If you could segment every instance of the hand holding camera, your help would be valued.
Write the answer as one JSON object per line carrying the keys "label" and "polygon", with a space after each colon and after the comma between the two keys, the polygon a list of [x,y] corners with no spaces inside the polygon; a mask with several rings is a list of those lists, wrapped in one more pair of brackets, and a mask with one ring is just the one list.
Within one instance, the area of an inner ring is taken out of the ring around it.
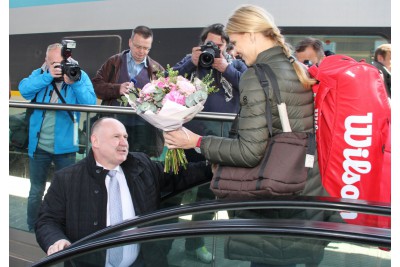
{"label": "hand holding camera", "polygon": [[211,41],[208,41],[207,43],[203,45],[198,47],[194,47],[192,50],[192,62],[197,66],[199,66],[205,68],[214,68],[220,72],[223,73],[226,69],[228,65],[228,63],[224,57],[221,57],[221,51],[217,45]]}
{"label": "hand holding camera", "polygon": [[214,58],[214,63],[213,61],[212,67],[218,71],[219,72],[224,73],[228,66],[228,63],[225,57],[223,56],[218,57]]}
{"label": "hand holding camera", "polygon": [[198,66],[199,60],[200,55],[202,52],[200,47],[193,47],[192,50],[192,59],[191,59],[194,65],[197,66]]}
{"label": "hand holding camera", "polygon": [[49,72],[54,79],[57,80],[62,80],[62,76],[63,76],[61,68],[61,64],[60,62],[56,62],[49,66]]}
{"label": "hand holding camera", "polygon": [[200,47],[201,51],[202,51],[199,57],[199,63],[201,67],[207,68],[211,68],[214,62],[215,57],[216,58],[220,58],[220,56],[221,52],[219,48],[214,42],[210,41],[207,42],[207,43],[201,46]]}

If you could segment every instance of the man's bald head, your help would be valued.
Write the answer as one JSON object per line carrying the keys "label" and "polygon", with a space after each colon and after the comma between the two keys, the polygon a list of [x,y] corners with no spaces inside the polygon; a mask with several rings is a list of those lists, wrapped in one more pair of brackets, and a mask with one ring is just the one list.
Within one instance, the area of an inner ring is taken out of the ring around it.
{"label": "man's bald head", "polygon": [[95,160],[101,164],[104,167],[108,169],[113,169],[120,164],[126,160],[129,148],[127,140],[128,136],[124,125],[119,121],[113,118],[107,117],[103,117],[98,120],[93,124],[91,133],[91,137],[92,149],[94,154]]}

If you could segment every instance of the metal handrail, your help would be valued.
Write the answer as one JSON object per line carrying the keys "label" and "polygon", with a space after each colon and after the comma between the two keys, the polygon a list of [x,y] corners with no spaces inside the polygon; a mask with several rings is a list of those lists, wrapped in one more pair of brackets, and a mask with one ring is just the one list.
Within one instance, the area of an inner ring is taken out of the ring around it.
{"label": "metal handrail", "polygon": [[391,210],[390,204],[360,200],[356,200],[327,197],[295,196],[291,197],[286,196],[284,197],[274,197],[270,199],[238,201],[217,200],[209,201],[203,201],[154,211],[131,220],[126,221],[119,224],[102,229],[75,242],[73,245],[77,245],[88,240],[93,239],[122,230],[139,226],[145,224],[149,224],[186,215],[207,212],[213,212],[221,210],[234,210],[257,209],[315,209],[335,211],[345,211],[384,216],[391,216]]}
{"label": "metal handrail", "polygon": [[[78,105],[66,104],[44,103],[32,103],[24,101],[9,100],[9,108],[34,108],[38,109],[59,110],[65,110],[83,112],[97,113],[116,114],[136,114],[136,112],[130,107],[105,106],[101,105]],[[236,115],[232,113],[226,113],[204,112],[199,112],[195,118],[219,121],[233,121]]]}
{"label": "metal handrail", "polygon": [[330,241],[353,243],[359,243],[366,245],[389,248],[391,247],[391,231],[388,229],[384,229],[369,227],[360,227],[356,225],[343,224],[330,222],[295,220],[270,220],[266,219],[262,220],[257,219],[245,220],[236,219],[227,221],[197,221],[189,223],[185,222],[131,229],[117,234],[94,240],[77,246],[73,246],[44,258],[31,267],[48,266],[69,257],[78,257],[83,254],[92,251],[100,249],[105,249],[117,245],[122,245],[162,239],[201,236],[246,235],[266,235],[280,237],[285,237],[329,240]]}
{"label": "metal handrail", "polygon": [[[130,107],[113,106],[95,105],[77,105],[69,104],[47,103],[33,103],[26,101],[21,101],[9,100],[9,108],[29,108],[51,110],[57,110],[72,111],[92,113],[97,113],[106,114],[110,116],[113,116],[117,114],[134,115],[136,114],[135,110]],[[199,119],[212,121],[225,122],[232,122],[237,114],[229,113],[199,112],[201,113],[196,114],[195,119]],[[86,142],[86,151],[88,151],[90,142],[88,134]],[[89,132],[91,126],[87,123],[85,131]]]}

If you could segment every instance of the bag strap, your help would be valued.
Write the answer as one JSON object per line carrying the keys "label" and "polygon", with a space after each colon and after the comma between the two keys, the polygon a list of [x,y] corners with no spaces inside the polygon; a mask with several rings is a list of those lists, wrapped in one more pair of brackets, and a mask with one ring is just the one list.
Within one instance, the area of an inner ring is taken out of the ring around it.
{"label": "bag strap", "polygon": [[238,138],[238,126],[239,114],[240,113],[236,114],[235,118],[232,123],[232,125],[229,131],[229,138],[235,139]]}
{"label": "bag strap", "polygon": [[[260,64],[256,64],[254,65],[253,65],[255,72],[262,87],[266,96],[267,101],[266,102],[266,114],[268,126],[268,129],[271,137],[273,136],[272,127],[272,113],[269,98],[269,82],[266,78],[266,76],[265,71],[261,71],[262,68],[264,70]],[[281,103],[281,99],[280,96],[278,83],[276,81],[276,77],[273,73],[273,76],[270,76],[271,84],[274,90],[274,94],[276,99],[277,103]],[[278,95],[275,93],[276,89],[278,91]],[[275,79],[275,84],[271,81]]]}
{"label": "bag strap", "polygon": [[[27,108],[25,115],[25,119],[28,123],[29,126],[30,115],[31,116],[34,110],[33,108]],[[36,93],[34,98],[29,102],[32,103],[36,103],[36,98],[37,100],[38,93]],[[44,72],[44,71],[41,67],[41,71],[40,74],[43,74]]]}
{"label": "bag strap", "polygon": [[[30,117],[32,114],[34,110],[33,108],[27,108],[25,114],[25,119],[28,123],[29,126],[29,121]],[[31,103],[36,103],[36,101],[38,93],[36,93],[35,97],[29,102]]]}
{"label": "bag strap", "polygon": [[[262,86],[267,95],[268,91],[269,93],[268,86],[268,78],[272,88],[275,100],[276,101],[283,132],[292,132],[289,119],[287,114],[287,110],[286,105],[281,99],[279,87],[276,76],[268,64],[257,64],[256,68],[262,69],[263,71],[257,70],[257,76],[261,77],[261,80]],[[272,113],[270,107],[267,107],[267,112]],[[271,119],[272,123],[272,115],[268,115],[271,116],[267,119]],[[270,105],[269,101],[267,101],[267,105]],[[272,125],[270,129],[272,131]]]}
{"label": "bag strap", "polygon": [[[266,78],[266,73],[271,83],[271,86],[273,90],[275,99],[278,104],[282,103],[279,86],[277,80],[275,73],[272,71],[271,67],[267,64],[255,64],[256,68],[258,68],[258,76],[261,84],[261,81],[259,75],[264,78],[262,85],[265,92],[268,88],[268,80],[264,79]],[[260,68],[265,71],[264,72],[260,72]],[[264,82],[264,87],[263,85]]]}
{"label": "bag strap", "polygon": [[235,139],[233,138],[238,138],[239,134],[238,129],[239,115],[241,111],[241,106],[240,106],[238,111],[232,123],[231,129],[229,131],[229,138]]}
{"label": "bag strap", "polygon": [[[267,108],[266,112],[267,114],[268,126],[271,137],[272,135],[272,118],[271,109],[269,101],[269,92],[268,88],[269,84],[268,80],[266,78],[266,73],[269,78],[274,94],[275,99],[278,105],[282,104],[279,87],[275,74],[272,70],[269,65],[265,64],[255,64],[254,66],[255,72],[266,95],[267,99]],[[307,133],[308,141],[306,154],[305,165],[306,167],[311,168],[313,167],[315,151],[316,151],[315,137],[315,133]],[[288,116],[286,112],[282,113],[278,107],[278,111],[282,122],[282,117],[288,120]],[[261,71],[260,69],[265,70]]]}
{"label": "bag strap", "polygon": [[[56,92],[58,96],[64,104],[67,104],[65,100],[58,89],[56,85],[54,79],[51,84],[52,84],[53,88]],[[74,117],[71,112],[72,111],[67,111],[67,112],[73,123],[75,123],[75,121]],[[64,84],[63,85],[64,87]]]}

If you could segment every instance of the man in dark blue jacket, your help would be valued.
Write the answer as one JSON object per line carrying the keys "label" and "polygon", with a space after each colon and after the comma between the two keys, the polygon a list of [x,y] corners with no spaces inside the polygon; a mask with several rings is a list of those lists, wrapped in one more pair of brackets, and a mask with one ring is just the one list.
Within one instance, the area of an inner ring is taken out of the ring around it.
{"label": "man in dark blue jacket", "polygon": [[[180,75],[188,75],[188,79],[193,75],[201,79],[202,78],[212,71],[213,72],[214,84],[219,90],[218,92],[209,95],[204,107],[203,112],[237,113],[239,109],[239,82],[241,74],[247,69],[247,67],[242,60],[235,59],[226,52],[227,45],[229,44],[229,36],[225,33],[223,24],[217,23],[204,28],[200,36],[200,45],[192,48],[192,53],[186,56],[172,68],[178,70]],[[203,45],[210,44],[211,41],[219,50],[219,54],[215,55],[213,62],[210,66],[205,66],[199,58],[201,59],[202,53],[208,46],[202,48]]]}
{"label": "man in dark blue jacket", "polygon": [[[145,154],[141,152],[134,152],[128,153],[129,149],[127,132],[123,124],[116,119],[104,117],[95,122],[92,127],[91,138],[92,148],[87,157],[74,165],[55,173],[54,178],[43,201],[35,231],[38,243],[45,252],[49,255],[67,247],[73,242],[113,224],[111,218],[114,207],[109,206],[114,202],[109,199],[115,197],[110,189],[111,179],[117,179],[119,185],[122,213],[122,220],[132,219],[139,215],[159,209],[161,191],[166,192],[172,191],[176,192],[210,180],[212,176],[211,167],[204,162],[190,164],[186,170],[181,170],[177,176],[172,173],[164,173],[163,164],[153,161]],[[133,262],[137,259],[154,260],[154,251],[145,251],[143,246],[134,253],[124,253],[124,262],[129,261]],[[99,258],[103,263],[109,259],[108,255],[102,254]],[[166,261],[166,257],[161,257],[157,260],[162,261],[161,267]],[[111,175],[110,171],[115,171],[116,175]]]}

